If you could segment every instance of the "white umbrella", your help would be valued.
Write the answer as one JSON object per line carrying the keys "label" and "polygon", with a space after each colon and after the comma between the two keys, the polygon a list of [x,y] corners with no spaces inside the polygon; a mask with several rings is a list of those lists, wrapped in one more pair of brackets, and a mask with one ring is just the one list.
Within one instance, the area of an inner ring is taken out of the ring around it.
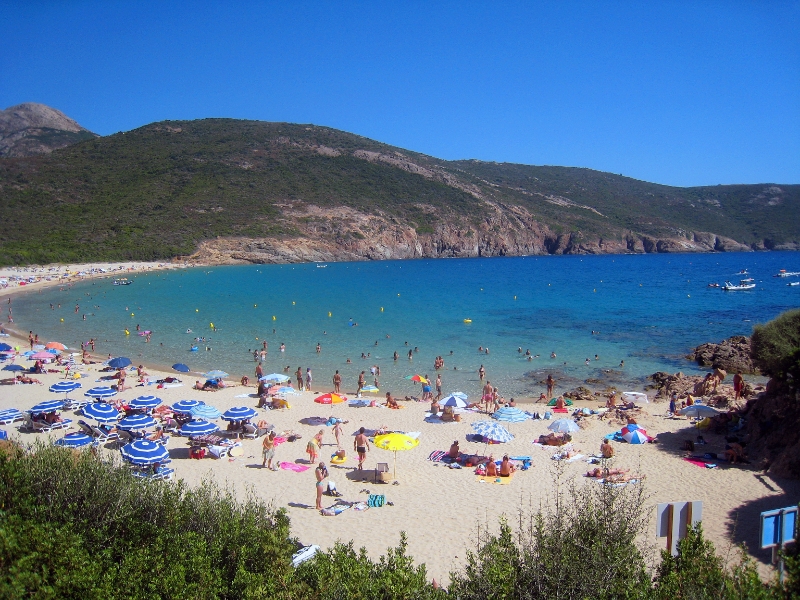
{"label": "white umbrella", "polygon": [[623,392],[622,398],[628,402],[646,404],[650,402],[646,394],[639,392]]}
{"label": "white umbrella", "polygon": [[560,419],[556,420],[548,426],[548,429],[554,432],[559,433],[569,433],[577,431],[580,429],[576,422],[570,419]]}
{"label": "white umbrella", "polygon": [[694,404],[679,411],[679,414],[683,416],[698,418],[712,417],[721,413],[713,408],[706,405],[702,405]]}

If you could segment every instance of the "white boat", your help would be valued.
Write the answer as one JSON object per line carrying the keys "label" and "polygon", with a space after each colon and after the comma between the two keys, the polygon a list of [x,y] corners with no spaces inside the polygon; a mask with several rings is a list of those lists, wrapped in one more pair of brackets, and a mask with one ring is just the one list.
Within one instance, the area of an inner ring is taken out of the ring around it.
{"label": "white boat", "polygon": [[113,285],[117,286],[128,285],[132,284],[134,282],[131,280],[126,279],[128,278],[119,278],[113,280]]}
{"label": "white boat", "polygon": [[800,286],[800,282],[790,282],[792,283],[788,283],[787,286]]}
{"label": "white boat", "polygon": [[734,284],[728,281],[727,280],[721,289],[725,291],[742,291],[754,289],[756,287],[755,283],[749,283],[743,280],[737,285]]}
{"label": "white boat", "polygon": [[789,272],[784,269],[782,269],[773,277],[789,277],[800,276],[800,272]]}
{"label": "white boat", "polygon": [[325,268],[329,265],[326,264],[322,264],[324,265],[317,264],[316,267],[319,268]]}

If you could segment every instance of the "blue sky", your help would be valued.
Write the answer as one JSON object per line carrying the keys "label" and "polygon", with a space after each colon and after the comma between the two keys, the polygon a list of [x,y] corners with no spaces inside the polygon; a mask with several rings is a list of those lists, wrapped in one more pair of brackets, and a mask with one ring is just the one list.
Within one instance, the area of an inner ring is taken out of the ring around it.
{"label": "blue sky", "polygon": [[0,0],[0,109],[29,100],[52,105],[100,135],[132,129],[157,120],[227,117],[326,125],[446,159],[473,158],[498,161],[588,167],[670,185],[777,182],[800,184],[800,2],[501,2],[69,2]]}

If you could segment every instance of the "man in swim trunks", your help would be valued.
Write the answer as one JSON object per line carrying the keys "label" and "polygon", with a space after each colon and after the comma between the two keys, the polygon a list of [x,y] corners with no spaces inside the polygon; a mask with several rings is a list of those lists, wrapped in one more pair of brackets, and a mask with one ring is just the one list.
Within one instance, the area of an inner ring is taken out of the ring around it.
{"label": "man in swim trunks", "polygon": [[361,397],[360,396],[361,391],[365,384],[365,371],[361,371],[358,381],[358,386],[356,394],[357,397]]}
{"label": "man in swim trunks", "polygon": [[337,369],[333,378],[334,392],[338,394],[340,393],[340,387],[342,379],[340,374],[338,370]]}
{"label": "man in swim trunks", "polygon": [[277,470],[277,468],[273,467],[272,462],[274,458],[275,449],[274,439],[275,441],[275,434],[274,431],[264,437],[262,444],[262,457],[263,455],[262,468],[267,467],[271,470]]}
{"label": "man in swim trunks", "polygon": [[363,464],[366,458],[366,454],[370,448],[367,436],[365,434],[365,428],[361,427],[354,441],[354,448],[357,453],[359,458],[357,470],[363,470]]}
{"label": "man in swim trunks", "polygon": [[437,375],[436,384],[435,382],[437,394],[436,399],[437,400],[441,399],[442,395],[442,383],[441,374]]}
{"label": "man in swim trunks", "polygon": [[487,381],[483,389],[482,396],[482,400],[485,405],[485,409],[487,413],[490,411],[494,402],[494,389],[492,386],[490,381]]}
{"label": "man in swim trunks", "polygon": [[508,455],[504,455],[500,467],[500,477],[510,477],[515,470],[515,466],[511,463]]}
{"label": "man in swim trunks", "polygon": [[303,378],[303,374],[301,368],[302,367],[298,367],[296,373],[295,371],[295,375],[298,387],[298,390],[302,391],[304,389]]}
{"label": "man in swim trunks", "polygon": [[547,397],[552,399],[554,393],[555,381],[551,374],[548,374],[546,381],[547,389]]}

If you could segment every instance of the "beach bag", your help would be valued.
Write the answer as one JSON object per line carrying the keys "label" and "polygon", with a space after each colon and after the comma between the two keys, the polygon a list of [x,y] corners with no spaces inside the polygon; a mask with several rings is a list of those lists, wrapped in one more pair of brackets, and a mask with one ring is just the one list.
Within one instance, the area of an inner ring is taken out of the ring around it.
{"label": "beach bag", "polygon": [[550,420],[552,416],[552,413],[549,411],[545,411],[543,418],[546,420]]}

